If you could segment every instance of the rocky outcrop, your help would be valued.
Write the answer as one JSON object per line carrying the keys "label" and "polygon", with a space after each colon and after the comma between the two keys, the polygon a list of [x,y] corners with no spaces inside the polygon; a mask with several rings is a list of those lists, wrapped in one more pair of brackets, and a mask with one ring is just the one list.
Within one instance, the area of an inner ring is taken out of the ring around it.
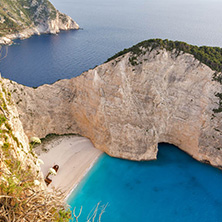
{"label": "rocky outcrop", "polygon": [[21,122],[19,119],[19,115],[13,100],[7,88],[0,78],[0,207],[0,221],[15,221],[19,222],[28,221],[67,221],[69,213],[66,205],[63,200],[64,196],[56,190],[51,191],[47,189],[40,166],[39,166],[42,162],[35,154],[32,150],[32,146],[24,132]]}
{"label": "rocky outcrop", "polygon": [[95,146],[112,156],[134,160],[149,160],[157,158],[158,144],[163,142],[176,145],[199,161],[207,162],[218,167],[222,167],[222,122],[221,113],[214,113],[213,110],[218,107],[218,99],[214,94],[222,91],[221,84],[211,79],[214,73],[208,66],[201,63],[192,55],[158,48],[153,50],[140,48],[144,52],[136,58],[137,62],[132,64],[132,54],[128,53],[84,73],[80,76],[69,80],[62,80],[50,85],[44,85],[35,89],[23,86],[16,83],[4,80],[10,90],[19,110],[19,115],[26,133],[29,137],[35,135],[44,138],[47,134],[54,133],[60,134],[69,133],[78,133],[91,139]]}
{"label": "rocky outcrop", "polygon": [[56,10],[54,6],[47,0],[33,0],[27,1],[21,0],[17,1],[11,0],[6,1],[0,1],[0,44],[8,44],[12,43],[12,40],[18,38],[22,39],[27,38],[35,34],[39,35],[45,33],[50,33],[54,34],[59,32],[62,30],[79,29],[79,25],[68,16]]}
{"label": "rocky outcrop", "polygon": [[[16,183],[19,187],[21,182],[19,179],[19,173],[24,173],[20,177],[22,176],[24,181],[28,177],[30,181],[37,180],[41,182],[38,187],[33,187],[33,189],[45,189],[46,187],[43,179],[43,175],[40,173],[41,169],[37,163],[37,157],[32,151],[29,142],[28,137],[25,135],[21,121],[20,121],[18,112],[16,107],[14,104],[10,94],[2,81],[0,79],[0,103],[1,107],[0,112],[0,166],[0,181],[1,185],[0,192],[4,185],[12,186],[10,179],[15,178]],[[28,175],[24,175],[25,172]]]}

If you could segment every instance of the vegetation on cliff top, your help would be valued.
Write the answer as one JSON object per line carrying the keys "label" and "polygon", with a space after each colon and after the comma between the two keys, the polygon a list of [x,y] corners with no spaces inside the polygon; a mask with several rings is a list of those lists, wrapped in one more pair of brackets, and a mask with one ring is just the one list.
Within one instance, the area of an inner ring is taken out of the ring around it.
{"label": "vegetation on cliff top", "polygon": [[12,0],[0,0],[0,37],[6,35],[6,34],[10,34],[18,32],[26,28],[35,26],[39,24],[43,21],[44,21],[57,18],[56,17],[56,10],[54,6],[47,0],[41,0],[43,1],[37,0],[16,0],[18,1]]}
{"label": "vegetation on cliff top", "polygon": [[[171,51],[175,50],[175,53],[179,54],[181,52],[192,54],[196,59],[205,64],[213,70],[215,71],[214,75],[212,76],[212,80],[219,82],[222,86],[222,48],[218,47],[201,46],[201,47],[196,46],[188,44],[184,42],[178,41],[171,41],[167,39],[164,40],[160,39],[151,39],[139,43],[133,46],[132,47],[119,52],[107,60],[106,62],[108,62],[118,57],[130,52],[131,54],[129,58],[129,62],[130,62],[132,66],[138,65],[137,56],[144,55],[147,51],[151,51],[155,49],[166,49],[167,51]],[[215,95],[219,100],[218,104],[218,108],[213,109],[214,114],[215,113],[221,113],[222,111],[222,93],[215,93]]]}
{"label": "vegetation on cliff top", "polygon": [[188,44],[184,42],[178,41],[171,41],[167,39],[164,40],[160,39],[151,39],[139,43],[114,55],[114,56],[108,59],[107,62],[127,53],[131,51],[132,55],[129,60],[132,65],[136,65],[135,61],[135,57],[145,53],[147,52],[142,49],[149,49],[147,50],[151,51],[154,49],[158,49],[158,48],[162,49],[164,48],[169,51],[173,51],[174,49],[178,52],[183,52],[191,54],[197,59],[208,66],[213,70],[220,72],[222,71],[222,48],[216,47],[201,46],[201,47],[196,46]]}

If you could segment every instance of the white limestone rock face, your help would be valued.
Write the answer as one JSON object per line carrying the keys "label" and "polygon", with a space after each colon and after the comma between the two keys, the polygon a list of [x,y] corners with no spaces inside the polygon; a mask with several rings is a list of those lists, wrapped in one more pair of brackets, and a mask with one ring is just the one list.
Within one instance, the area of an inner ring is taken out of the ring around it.
{"label": "white limestone rock face", "polygon": [[[33,35],[38,35],[46,33],[56,34],[62,30],[79,29],[79,25],[70,17],[56,10],[54,6],[47,0],[33,0],[16,2],[13,0],[7,0],[9,1],[0,2],[0,6],[5,10],[1,11],[0,9],[0,18],[4,18],[6,16],[8,20],[4,20],[0,19],[0,44],[8,44],[12,43],[12,40],[18,38],[22,39],[27,38]],[[10,21],[11,25],[7,28],[7,22]]]}
{"label": "white limestone rock face", "polygon": [[221,85],[212,79],[214,72],[208,67],[196,60],[191,54],[170,52],[163,49],[148,51],[144,54],[137,57],[137,65],[133,66],[129,61],[129,53],[87,72],[78,77],[68,80],[62,80],[50,85],[44,85],[35,89],[27,87],[5,80],[17,104],[20,119],[27,135],[32,136],[44,137],[48,134],[53,133],[61,134],[68,133],[77,133],[90,138],[96,147],[112,156],[134,160],[150,160],[156,158],[158,150],[157,145],[162,142],[174,144],[198,160],[209,163],[218,167],[222,167],[222,139],[221,135],[222,129],[222,122],[221,113],[214,113],[213,109],[218,108],[218,99],[214,94],[222,91]]}
{"label": "white limestone rock face", "polygon": [[[35,179],[40,182],[39,186],[32,188],[37,190],[46,189],[46,187],[41,170],[40,166],[36,164],[37,160],[37,156],[31,153],[29,142],[28,138],[24,132],[22,124],[19,118],[19,114],[12,98],[6,86],[0,77],[0,96],[1,108],[0,112],[1,118],[1,123],[0,130],[1,128],[0,139],[0,157],[1,155],[0,163],[0,167],[1,171],[0,180],[2,182],[3,175],[13,175],[16,173],[11,170],[6,163],[6,160],[8,160],[8,156],[10,156],[21,163],[21,168],[25,171],[31,171],[32,176],[33,180]],[[4,144],[9,144],[10,147],[4,149]],[[8,119],[5,123],[2,119],[4,116]],[[14,164],[16,162],[11,162]],[[9,160],[13,161],[12,159]]]}

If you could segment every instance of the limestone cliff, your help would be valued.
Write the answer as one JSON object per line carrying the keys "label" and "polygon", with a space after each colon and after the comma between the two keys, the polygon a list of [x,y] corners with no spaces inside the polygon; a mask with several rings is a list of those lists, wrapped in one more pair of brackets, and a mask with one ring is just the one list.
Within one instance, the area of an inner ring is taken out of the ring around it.
{"label": "limestone cliff", "polygon": [[[20,121],[18,112],[16,107],[13,102],[11,95],[4,83],[0,79],[0,103],[1,107],[0,114],[0,146],[1,162],[0,160],[1,167],[0,176],[3,172],[1,170],[5,168],[10,174],[10,169],[9,169],[12,165],[13,160],[20,163],[21,167],[25,169],[32,168],[33,170],[33,176],[42,180],[41,174],[38,175],[37,171],[41,171],[40,170],[39,166],[36,166],[36,157],[31,151],[28,138],[25,134],[23,128],[21,121]],[[10,155],[10,163],[7,161]]]}
{"label": "limestone cliff", "polygon": [[68,16],[56,10],[54,6],[47,0],[0,0],[0,44],[9,44],[14,39],[19,38],[23,39],[35,34],[50,33],[54,34],[59,32],[60,30],[77,29],[79,28],[78,24],[74,21]]}
{"label": "limestone cliff", "polygon": [[19,119],[19,115],[10,93],[0,78],[0,157],[0,221],[15,221],[19,222],[28,221],[67,221],[69,216],[69,211],[66,210],[64,203],[61,199],[61,193],[59,196],[57,192],[51,192],[47,191],[41,170],[39,165],[40,161],[32,150],[28,139],[23,130],[21,122]]}
{"label": "limestone cliff", "polygon": [[222,167],[222,151],[221,142],[222,122],[221,113],[212,111],[218,107],[219,99],[214,94],[222,92],[221,84],[217,81],[213,81],[214,71],[190,54],[158,47],[154,49],[140,46],[141,53],[135,58],[132,52],[128,52],[73,79],[59,81],[51,85],[44,85],[35,89],[27,87],[5,80],[17,104],[20,119],[28,136],[36,135],[44,138],[47,134],[54,133],[60,134],[69,133],[78,133],[91,139],[95,146],[112,156],[136,160],[150,160],[156,158],[158,150],[157,145],[162,142],[174,144],[198,160],[209,163],[218,167]]}

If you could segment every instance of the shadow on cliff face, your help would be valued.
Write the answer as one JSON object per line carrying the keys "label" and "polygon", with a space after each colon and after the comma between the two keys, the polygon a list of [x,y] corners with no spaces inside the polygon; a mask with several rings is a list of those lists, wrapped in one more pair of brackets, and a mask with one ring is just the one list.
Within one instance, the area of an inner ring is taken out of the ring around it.
{"label": "shadow on cliff face", "polygon": [[[175,163],[178,163],[181,167],[186,164],[190,161],[193,161],[193,158],[185,152],[183,151],[179,148],[172,144],[166,143],[159,143],[158,145],[158,149],[157,160],[158,164],[163,165]],[[166,151],[167,149],[167,153]]]}

